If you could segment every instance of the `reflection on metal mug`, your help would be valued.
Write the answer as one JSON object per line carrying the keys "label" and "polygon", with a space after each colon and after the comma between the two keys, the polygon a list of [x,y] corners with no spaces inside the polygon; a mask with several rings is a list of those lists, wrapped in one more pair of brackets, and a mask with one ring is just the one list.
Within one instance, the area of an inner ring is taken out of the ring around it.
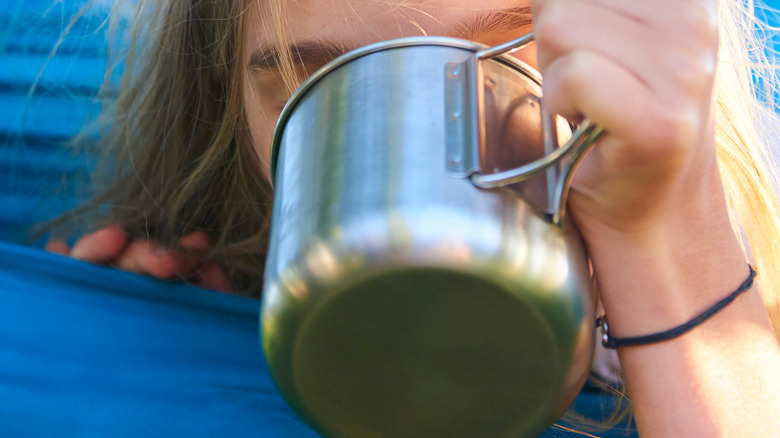
{"label": "reflection on metal mug", "polygon": [[533,40],[530,35],[494,49],[454,38],[423,37],[386,41],[351,52],[325,66],[300,87],[281,115],[274,138],[272,164],[275,197],[261,320],[262,339],[271,373],[283,397],[316,431],[331,437],[416,437],[535,436],[558,418],[580,390],[592,363],[594,303],[586,256],[578,233],[564,216],[566,195],[576,165],[601,132],[587,121],[579,126],[544,112],[539,74],[506,53]]}

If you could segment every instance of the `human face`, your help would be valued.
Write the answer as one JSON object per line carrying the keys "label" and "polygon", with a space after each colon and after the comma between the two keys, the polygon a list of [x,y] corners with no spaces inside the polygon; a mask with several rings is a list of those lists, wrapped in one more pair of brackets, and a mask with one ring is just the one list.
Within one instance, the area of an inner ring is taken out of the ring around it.
{"label": "human face", "polygon": [[[496,45],[518,37],[531,30],[531,13],[527,0],[419,0],[412,2],[402,0],[290,0],[286,2],[285,30],[294,53],[299,53],[302,63],[296,67],[300,76],[306,76],[340,54],[378,41],[411,36],[446,36],[472,40],[488,45]],[[245,18],[247,31],[243,45],[244,58],[242,63],[246,68],[244,103],[253,145],[261,160],[263,174],[268,178],[271,141],[274,126],[290,92],[285,86],[279,67],[274,61],[279,42],[276,30],[264,23],[266,1],[254,0]],[[536,66],[535,49],[531,46],[513,54],[532,66]]]}

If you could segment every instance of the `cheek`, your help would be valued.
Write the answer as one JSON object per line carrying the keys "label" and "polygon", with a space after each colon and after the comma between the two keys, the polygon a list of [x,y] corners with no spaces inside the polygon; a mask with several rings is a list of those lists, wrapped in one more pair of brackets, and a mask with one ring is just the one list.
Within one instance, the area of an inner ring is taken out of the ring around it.
{"label": "cheek", "polygon": [[534,69],[538,71],[539,67],[538,66],[537,49],[535,43],[532,43],[522,49],[516,51],[509,54],[509,56],[513,57],[521,61],[529,66]]}
{"label": "cheek", "polygon": [[[486,35],[476,39],[477,42],[490,46],[497,46],[519,38],[524,36],[532,30],[531,27],[523,27],[507,32],[501,32],[500,34]],[[522,49],[513,52],[509,55],[518,59],[538,71],[537,49],[536,44],[532,42]]]}
{"label": "cheek", "polygon": [[265,109],[259,96],[252,86],[247,86],[244,92],[244,106],[251,138],[253,148],[258,155],[261,165],[261,171],[266,179],[270,181],[270,156],[271,142],[275,125],[279,115],[277,110],[273,110]]}
{"label": "cheek", "polygon": [[513,53],[512,55],[530,66],[538,71],[538,64],[536,44],[532,43],[526,47]]}

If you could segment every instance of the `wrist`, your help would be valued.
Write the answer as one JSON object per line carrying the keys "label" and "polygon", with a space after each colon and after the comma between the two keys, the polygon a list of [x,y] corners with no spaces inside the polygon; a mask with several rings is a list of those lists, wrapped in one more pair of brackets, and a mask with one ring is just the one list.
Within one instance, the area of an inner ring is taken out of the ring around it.
{"label": "wrist", "polygon": [[618,337],[634,337],[664,331],[689,321],[739,287],[747,275],[746,258],[737,238],[728,221],[724,224],[711,223],[707,226],[698,220],[689,226],[659,227],[642,235],[614,233],[605,234],[596,239],[591,235],[586,237],[602,301],[609,320],[612,335]]}
{"label": "wrist", "polygon": [[698,183],[681,184],[665,193],[666,200],[637,220],[626,222],[626,226],[617,226],[608,220],[600,221],[575,217],[590,254],[603,305],[609,320],[612,335],[619,337],[634,337],[664,331],[689,321],[738,288],[745,279],[748,261],[730,221],[724,192],[716,165],[699,168],[701,174]]}
{"label": "wrist", "polygon": [[672,340],[684,335],[713,317],[735,301],[738,297],[751,289],[753,285],[757,273],[751,265],[748,265],[748,276],[744,282],[734,291],[717,302],[695,317],[681,324],[666,330],[650,334],[639,336],[621,338],[613,336],[609,328],[608,320],[605,315],[600,316],[597,321],[597,326],[601,328],[602,336],[602,342],[605,347],[611,349],[616,349],[621,347],[644,346]]}

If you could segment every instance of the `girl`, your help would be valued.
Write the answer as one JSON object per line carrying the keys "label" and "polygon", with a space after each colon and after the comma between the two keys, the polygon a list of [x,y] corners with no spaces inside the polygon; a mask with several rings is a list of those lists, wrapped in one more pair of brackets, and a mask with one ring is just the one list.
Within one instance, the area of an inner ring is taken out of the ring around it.
{"label": "girl", "polygon": [[82,238],[71,249],[60,241],[50,242],[49,249],[75,257],[161,278],[194,277],[204,286],[250,294],[259,291],[271,197],[268,162],[272,128],[283,104],[302,78],[341,53],[377,41],[420,34],[453,36],[495,45],[535,30],[537,45],[514,54],[542,72],[547,108],[570,119],[589,118],[608,132],[579,169],[568,207],[585,240],[613,337],[624,338],[662,332],[687,322],[738,288],[748,275],[747,259],[753,258],[762,280],[716,315],[675,340],[618,349],[625,382],[641,436],[780,436],[780,373],[780,347],[780,287],[775,273],[780,254],[773,243],[780,240],[777,206],[756,125],[759,114],[752,92],[747,45],[750,22],[742,2],[735,0],[426,0],[418,1],[318,0],[140,1],[128,64],[116,103],[110,112],[112,126],[102,145],[116,164],[104,167],[113,181],[94,203],[110,203],[112,212],[99,220],[110,225]]}

